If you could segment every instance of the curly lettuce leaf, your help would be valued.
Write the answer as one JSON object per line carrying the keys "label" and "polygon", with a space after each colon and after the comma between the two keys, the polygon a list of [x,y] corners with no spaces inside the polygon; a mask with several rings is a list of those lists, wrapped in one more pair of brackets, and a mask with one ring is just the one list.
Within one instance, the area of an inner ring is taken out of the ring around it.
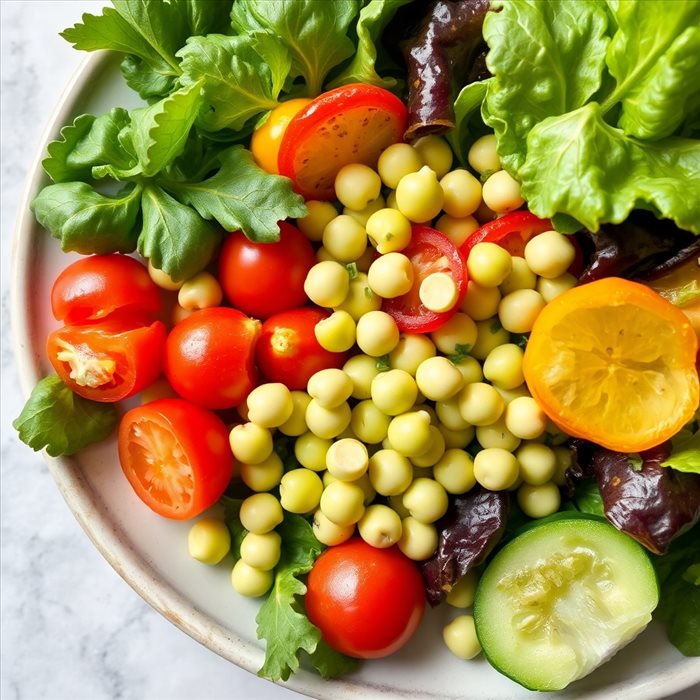
{"label": "curly lettuce leaf", "polygon": [[57,375],[49,375],[38,382],[18,417],[14,420],[12,425],[18,432],[20,440],[36,451],[45,449],[51,457],[74,454],[88,445],[106,439],[112,432],[118,423],[118,415],[114,404],[91,401],[73,393]]}

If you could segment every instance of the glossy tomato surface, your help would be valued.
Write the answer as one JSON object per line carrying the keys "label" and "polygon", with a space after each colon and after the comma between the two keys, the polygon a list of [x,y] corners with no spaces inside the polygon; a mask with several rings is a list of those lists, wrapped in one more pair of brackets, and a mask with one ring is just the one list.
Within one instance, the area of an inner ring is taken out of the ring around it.
{"label": "glossy tomato surface", "polygon": [[131,396],[153,383],[162,374],[166,332],[163,322],[155,321],[148,325],[134,324],[123,318],[113,317],[87,325],[66,325],[50,333],[47,340],[47,355],[57,374],[71,390],[87,399],[103,402],[114,402]]}
{"label": "glossy tomato surface", "polygon": [[[448,237],[433,228],[423,225],[413,225],[410,244],[400,252],[410,259],[414,272],[414,283],[408,293],[392,299],[384,299],[381,309],[393,316],[400,331],[426,333],[437,329],[456,313],[463,299],[467,286],[467,272],[464,258]],[[444,312],[435,312],[425,307],[420,298],[419,293],[421,283],[427,276],[437,272],[449,273],[458,288],[458,297],[452,309]]]}
{"label": "glossy tomato surface", "polygon": [[316,372],[328,368],[341,368],[347,359],[347,353],[335,353],[324,349],[317,341],[314,331],[316,324],[329,316],[328,312],[317,307],[303,307],[274,315],[263,323],[256,349],[256,357],[258,366],[266,381],[283,383],[291,390],[304,390],[310,377]]}
{"label": "glossy tomato surface", "polygon": [[304,281],[309,270],[316,262],[315,253],[309,241],[299,229],[287,222],[280,222],[280,241],[271,243],[256,243],[250,240],[240,231],[229,234],[222,248],[219,265],[219,279],[227,299],[236,309],[260,319],[265,319],[276,313],[301,306],[308,301],[304,288]]}
{"label": "glossy tomato surface", "polygon": [[257,376],[254,364],[254,346],[260,330],[260,322],[247,316],[239,311],[226,307],[211,307],[196,311],[175,325],[169,334],[166,342],[164,368],[166,377],[174,390],[182,397],[200,406],[211,409],[222,409],[237,406],[256,385]]}
{"label": "glossy tomato surface", "polygon": [[133,258],[120,254],[87,256],[71,263],[58,276],[51,291],[51,307],[55,318],[70,324],[90,322],[101,319],[119,310],[141,317],[154,317],[159,313],[161,306],[160,290],[151,279],[145,266]]}
{"label": "glossy tomato surface", "polygon": [[395,546],[385,549],[377,549],[357,537],[325,550],[316,561],[308,577],[305,605],[309,620],[321,630],[324,640],[333,648],[347,655],[359,658],[379,658],[394,653],[404,645],[416,631],[424,613],[425,601],[422,579],[416,565]]}
{"label": "glossy tomato surface", "polygon": [[279,173],[292,179],[295,189],[307,199],[333,200],[335,176],[342,167],[350,163],[361,163],[375,168],[381,152],[393,143],[401,142],[407,125],[407,109],[400,99],[385,89],[367,84],[356,83],[343,86],[321,94],[300,111],[289,122],[280,145],[278,161]]}
{"label": "glossy tomato surface", "polygon": [[123,471],[137,495],[147,506],[160,515],[180,520],[193,518],[212,505],[222,496],[233,474],[234,461],[229,447],[227,427],[214,413],[181,399],[167,398],[158,400],[133,408],[124,415],[120,423],[118,441],[120,463]]}

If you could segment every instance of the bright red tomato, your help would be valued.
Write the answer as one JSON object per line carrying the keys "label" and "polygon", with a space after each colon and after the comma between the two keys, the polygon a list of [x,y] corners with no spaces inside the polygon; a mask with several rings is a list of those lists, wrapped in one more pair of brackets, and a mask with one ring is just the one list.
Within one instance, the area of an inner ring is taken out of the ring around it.
{"label": "bright red tomato", "polygon": [[250,241],[240,230],[228,236],[221,250],[219,266],[219,279],[227,299],[236,308],[256,318],[265,319],[276,313],[301,306],[308,301],[304,288],[304,281],[309,270],[316,262],[315,254],[310,242],[298,228],[286,222],[280,222],[280,241],[271,243],[257,243]]}
{"label": "bright red tomato", "polygon": [[118,441],[120,463],[123,471],[139,498],[156,513],[166,517],[181,520],[193,518],[212,505],[221,497],[233,475],[234,460],[229,446],[227,427],[214,413],[183,400],[170,398],[157,400],[130,410],[123,417],[120,423]]}
{"label": "bright red tomato", "polygon": [[305,307],[273,315],[263,323],[261,334],[256,347],[256,357],[259,369],[267,381],[284,383],[290,390],[304,390],[310,377],[316,372],[328,368],[341,368],[347,359],[347,353],[336,353],[323,349],[316,339],[314,329],[318,322],[328,317],[329,313],[316,307]]}
{"label": "bright red tomato", "polygon": [[418,627],[424,613],[425,603],[423,583],[417,566],[396,547],[377,549],[356,537],[339,545],[328,548],[319,556],[308,577],[305,607],[310,621],[320,629],[324,640],[333,648],[347,655],[360,658],[380,658],[396,652],[409,640]]}
{"label": "bright red tomato", "polygon": [[257,384],[257,378],[254,363],[254,348],[260,329],[260,322],[245,315],[237,310],[225,307],[212,307],[196,311],[175,325],[166,340],[164,369],[166,377],[174,390],[182,397],[204,408],[219,409],[237,406]]}
{"label": "bright red tomato", "polygon": [[[443,233],[424,225],[413,225],[411,241],[401,252],[409,258],[414,270],[414,285],[408,293],[392,299],[385,299],[382,304],[382,310],[392,315],[401,331],[419,333],[428,333],[437,329],[456,313],[463,299],[467,286],[467,272],[464,258],[458,249]],[[450,274],[458,288],[458,297],[452,309],[444,312],[434,312],[425,307],[420,299],[419,292],[421,283],[427,276],[437,272],[445,272]]]}
{"label": "bright red tomato", "polygon": [[158,320],[146,326],[131,322],[123,318],[111,317],[100,322],[87,325],[67,325],[50,333],[47,340],[47,355],[56,372],[68,387],[84,398],[102,402],[115,402],[133,395],[154,382],[162,373],[166,331],[164,324]]}
{"label": "bright red tomato", "polygon": [[159,313],[161,306],[160,290],[151,279],[145,266],[133,258],[120,254],[86,256],[67,266],[59,275],[54,283],[51,294],[51,306],[55,318],[68,324],[85,323],[101,319],[118,310],[122,310],[152,319]]}
{"label": "bright red tomato", "polygon": [[372,85],[356,83],[336,88],[320,95],[303,108],[290,120],[280,144],[278,162],[279,173],[292,179],[296,190],[307,199],[328,200],[335,198],[334,186],[335,176],[342,167],[350,163],[363,163],[375,168],[380,153],[391,144],[402,141],[407,124],[407,110],[402,101],[387,90]]}
{"label": "bright red tomato", "polygon": [[[552,230],[553,226],[550,220],[539,218],[526,210],[512,212],[486,223],[468,237],[460,249],[465,258],[467,259],[471,250],[478,242],[493,242],[504,248],[513,256],[524,257],[525,246],[529,240],[539,233]],[[568,271],[578,278],[583,269],[583,253],[574,235],[569,238],[576,250],[576,256]]]}

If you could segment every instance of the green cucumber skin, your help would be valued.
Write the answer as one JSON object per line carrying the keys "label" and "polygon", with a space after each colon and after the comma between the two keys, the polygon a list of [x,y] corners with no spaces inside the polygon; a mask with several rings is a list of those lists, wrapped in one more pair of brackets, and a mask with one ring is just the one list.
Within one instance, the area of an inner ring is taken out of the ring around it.
{"label": "green cucumber skin", "polygon": [[546,538],[551,535],[554,542],[559,536],[559,532],[563,529],[579,535],[587,531],[591,545],[605,551],[606,540],[629,551],[631,556],[635,557],[639,576],[648,588],[647,592],[654,601],[653,610],[659,602],[659,585],[655,569],[645,549],[632,538],[618,530],[605,519],[595,515],[572,511],[558,513],[520,528],[515,536],[511,539],[497,552],[484,571],[477,587],[473,609],[477,635],[485,657],[496,670],[525,688],[535,691],[552,691],[561,690],[569,684],[548,683],[545,676],[538,678],[524,678],[517,668],[513,668],[499,656],[500,648],[491,649],[492,633],[483,617],[488,616],[489,598],[492,588],[506,572],[501,563],[514,553],[517,561],[519,551]]}

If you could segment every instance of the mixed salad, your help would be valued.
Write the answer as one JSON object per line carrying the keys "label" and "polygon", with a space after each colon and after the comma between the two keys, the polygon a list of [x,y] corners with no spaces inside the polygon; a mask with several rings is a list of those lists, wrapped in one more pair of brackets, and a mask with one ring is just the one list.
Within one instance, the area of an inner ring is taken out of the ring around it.
{"label": "mixed salad", "polygon": [[256,622],[267,649],[260,675],[284,681],[305,662],[330,679],[400,649],[419,627],[426,605],[450,604],[457,612],[442,634],[449,650],[464,660],[483,653],[496,669],[531,690],[558,690],[591,672],[657,618],[665,623],[670,641],[685,655],[700,656],[700,352],[700,2],[696,0],[434,0],[116,0],[62,33],[78,49],[119,51],[123,77],[145,106],[77,116],[50,145],[43,166],[50,180],[31,203],[36,219],[66,250],[83,254],[56,278],[49,303],[59,325],[47,338],[47,355],[56,373],[39,381],[14,425],[30,448],[67,456],[117,433],[120,467],[143,503],[164,517],[193,521],[187,544],[195,560],[228,569],[237,593],[264,598]]}

